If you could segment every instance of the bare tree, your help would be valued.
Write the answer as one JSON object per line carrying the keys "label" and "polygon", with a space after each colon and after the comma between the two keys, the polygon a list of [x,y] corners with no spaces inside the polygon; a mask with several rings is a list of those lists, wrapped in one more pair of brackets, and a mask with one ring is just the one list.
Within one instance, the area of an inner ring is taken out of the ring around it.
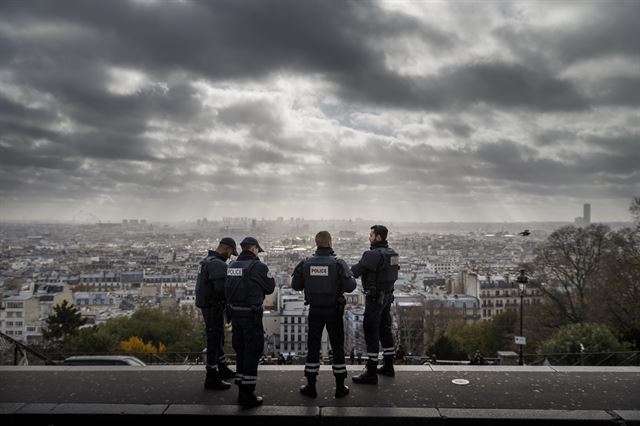
{"label": "bare tree", "polygon": [[582,322],[588,317],[589,308],[589,297],[599,284],[602,256],[609,228],[599,224],[581,228],[567,226],[554,231],[547,240],[538,250],[534,265],[535,270],[538,280],[545,285],[540,285],[540,289],[547,297],[551,304],[557,324]]}

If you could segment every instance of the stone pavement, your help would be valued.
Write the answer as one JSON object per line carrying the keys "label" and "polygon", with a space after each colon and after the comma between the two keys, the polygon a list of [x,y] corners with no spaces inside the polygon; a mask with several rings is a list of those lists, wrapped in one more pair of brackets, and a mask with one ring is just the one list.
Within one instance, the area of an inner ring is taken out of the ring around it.
{"label": "stone pavement", "polygon": [[[337,400],[333,396],[333,379],[330,366],[322,366],[318,382],[319,398],[310,399],[298,393],[298,387],[305,383],[302,366],[260,366],[257,393],[265,396],[265,406],[250,410],[241,410],[236,405],[237,391],[205,391],[202,387],[205,367],[199,366],[95,367],[0,367],[0,415],[14,420],[39,420],[50,425],[52,419],[64,419],[66,423],[91,421],[111,415],[154,416],[158,419],[184,417],[193,420],[217,415],[220,419],[240,415],[260,416],[261,424],[280,424],[306,422],[330,424],[368,424],[379,423],[426,424],[468,422],[493,424],[500,423],[544,422],[551,424],[564,422],[598,424],[640,424],[640,367],[424,366],[396,366],[396,378],[381,377],[378,386],[349,384],[351,392],[346,398]],[[349,375],[358,374],[363,368],[359,366],[349,366]],[[469,384],[460,385],[452,383],[453,379],[465,379]]]}

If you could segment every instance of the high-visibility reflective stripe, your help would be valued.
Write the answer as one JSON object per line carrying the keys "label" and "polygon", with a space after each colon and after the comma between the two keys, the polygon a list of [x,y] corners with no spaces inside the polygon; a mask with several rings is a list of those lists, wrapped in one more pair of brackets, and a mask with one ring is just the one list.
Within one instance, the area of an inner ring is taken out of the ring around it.
{"label": "high-visibility reflective stripe", "polygon": [[395,354],[395,351],[386,351],[382,353],[384,354],[382,355],[391,355]]}
{"label": "high-visibility reflective stripe", "polygon": [[310,373],[314,373],[319,372],[319,367],[315,367],[317,368],[305,368],[305,370],[303,371]]}
{"label": "high-visibility reflective stripe", "polygon": [[227,356],[223,355],[218,358],[218,362],[226,361],[226,357]]}
{"label": "high-visibility reflective stripe", "polygon": [[333,371],[335,373],[342,373],[347,371],[346,367],[344,368],[334,368]]}
{"label": "high-visibility reflective stripe", "polygon": [[245,380],[256,380],[257,378],[257,376],[252,376],[244,375],[243,378]]}
{"label": "high-visibility reflective stripe", "polygon": [[244,380],[240,383],[246,385],[257,384],[257,381],[255,380]]}
{"label": "high-visibility reflective stripe", "polygon": [[371,358],[378,358],[378,353],[367,353],[367,356]]}
{"label": "high-visibility reflective stripe", "polygon": [[394,352],[395,348],[396,347],[389,347],[385,348],[382,348],[383,351],[391,351],[393,350]]}
{"label": "high-visibility reflective stripe", "polygon": [[346,364],[333,364],[333,368],[335,369],[336,368],[344,368],[342,367],[346,368]]}
{"label": "high-visibility reflective stripe", "polygon": [[218,368],[217,364],[207,364],[206,368],[209,369],[213,370],[217,370]]}

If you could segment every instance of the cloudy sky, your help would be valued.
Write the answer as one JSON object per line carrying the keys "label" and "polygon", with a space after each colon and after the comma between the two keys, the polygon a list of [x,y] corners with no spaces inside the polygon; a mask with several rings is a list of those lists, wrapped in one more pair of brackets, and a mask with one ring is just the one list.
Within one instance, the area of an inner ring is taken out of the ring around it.
{"label": "cloudy sky", "polygon": [[172,220],[214,219],[223,216],[334,218],[358,217],[402,221],[482,221],[571,220],[581,214],[583,202],[591,202],[594,220],[627,220],[630,198],[640,192],[640,1],[445,2],[393,1],[165,1],[25,1],[0,2],[0,219],[68,219],[76,218]]}

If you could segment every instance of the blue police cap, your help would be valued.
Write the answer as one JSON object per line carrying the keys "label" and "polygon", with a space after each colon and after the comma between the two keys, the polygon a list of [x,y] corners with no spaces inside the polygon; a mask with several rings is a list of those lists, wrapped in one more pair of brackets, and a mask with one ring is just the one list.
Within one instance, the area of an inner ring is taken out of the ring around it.
{"label": "blue police cap", "polygon": [[252,245],[256,245],[258,248],[259,252],[263,252],[264,251],[259,244],[257,240],[253,237],[245,237],[240,244],[242,246]]}
{"label": "blue police cap", "polygon": [[229,237],[225,237],[220,240],[219,244],[224,244],[232,248],[233,250],[232,254],[236,256],[238,255],[238,253],[236,247],[236,243],[234,239]]}

